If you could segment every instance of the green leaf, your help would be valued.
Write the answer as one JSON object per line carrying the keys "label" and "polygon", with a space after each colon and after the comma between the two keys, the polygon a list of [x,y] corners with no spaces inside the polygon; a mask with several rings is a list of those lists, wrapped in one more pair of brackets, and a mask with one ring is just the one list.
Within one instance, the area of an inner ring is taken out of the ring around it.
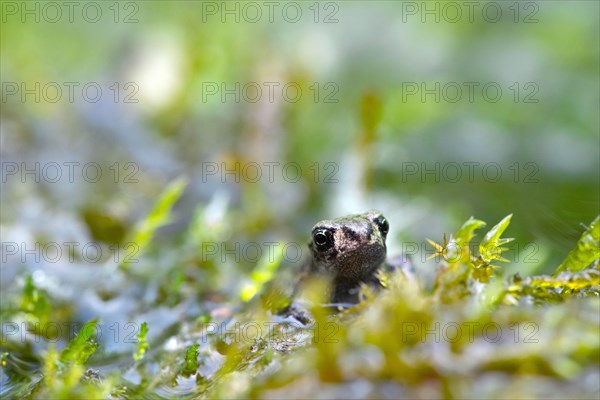
{"label": "green leaf", "polygon": [[511,242],[514,238],[500,238],[500,237],[509,225],[512,215],[512,213],[501,220],[500,222],[487,232],[479,246],[479,251],[482,259],[487,263],[489,263],[495,260],[502,261],[507,261],[501,257],[501,253],[507,249],[500,246]]}
{"label": "green leaf", "polygon": [[61,352],[59,358],[61,362],[66,363],[84,364],[88,359],[97,349],[98,345],[92,337],[96,331],[97,319],[93,319],[85,324],[74,339],[73,338]]}
{"label": "green leaf", "polygon": [[571,251],[554,273],[555,276],[564,271],[570,271],[577,272],[587,267],[600,258],[600,214],[594,220],[586,231],[582,235],[577,243],[575,248]]}
{"label": "green leaf", "polygon": [[197,358],[199,345],[198,344],[194,344],[188,348],[186,352],[185,361],[184,365],[181,372],[185,375],[189,375],[194,374],[197,370],[199,366]]}
{"label": "green leaf", "polygon": [[598,297],[600,289],[600,271],[593,269],[588,269],[577,273],[569,272],[564,272],[554,276],[545,275],[528,277],[523,279],[519,277],[518,279],[514,278],[512,283],[507,287],[505,301],[514,303],[516,299],[525,296],[529,296],[537,301],[546,302],[561,302],[574,297],[574,295],[585,296]]}
{"label": "green leaf", "polygon": [[458,230],[453,237],[456,242],[460,244],[468,244],[472,239],[474,235],[474,231],[486,225],[485,221],[478,220],[470,217]]}
{"label": "green leaf", "polygon": [[26,279],[21,302],[20,309],[25,312],[32,314],[40,323],[43,326],[49,321],[50,317],[51,307],[43,292],[35,286],[31,274]]}
{"label": "green leaf", "polygon": [[273,277],[275,272],[281,263],[283,257],[283,253],[282,251],[283,247],[281,243],[279,243],[273,247],[273,251],[267,251],[260,260],[258,265],[251,274],[250,279],[242,288],[240,292],[240,296],[241,300],[246,302],[252,299],[257,293],[261,291],[265,283],[269,282]]}
{"label": "green leaf", "polygon": [[138,338],[137,350],[133,357],[135,361],[139,361],[143,359],[148,348],[149,348],[149,344],[146,338],[148,331],[148,327],[146,322],[143,322],[140,327],[140,331],[137,336]]}
{"label": "green leaf", "polygon": [[436,248],[436,252],[433,256],[441,255],[445,260],[451,264],[458,264],[470,261],[471,254],[469,244],[473,237],[476,230],[486,225],[484,221],[474,219],[473,217],[470,217],[448,241],[445,234],[442,246],[436,245],[432,242],[428,241]]}
{"label": "green leaf", "polygon": [[[164,190],[148,215],[141,221],[137,225],[130,237],[132,242],[136,244],[137,248],[137,254],[141,254],[147,247],[150,242],[155,231],[160,227],[170,222],[171,218],[171,210],[174,204],[181,196],[187,184],[187,180],[183,178],[179,178],[173,182]],[[130,264],[123,260],[119,266],[126,267]]]}

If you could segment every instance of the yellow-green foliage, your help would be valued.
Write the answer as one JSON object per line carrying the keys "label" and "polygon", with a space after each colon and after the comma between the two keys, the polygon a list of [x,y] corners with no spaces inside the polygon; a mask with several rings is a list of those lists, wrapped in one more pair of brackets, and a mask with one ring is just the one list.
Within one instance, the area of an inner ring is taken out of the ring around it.
{"label": "yellow-green foliage", "polygon": [[[142,253],[148,246],[156,230],[160,227],[170,222],[171,216],[171,210],[176,201],[180,198],[187,184],[186,180],[182,178],[171,183],[159,197],[149,214],[137,224],[130,236],[130,242],[135,244],[137,252]],[[124,259],[120,266],[127,267],[128,263]]]}
{"label": "yellow-green foliage", "polygon": [[133,355],[134,361],[139,361],[143,359],[149,347],[149,343],[147,342],[146,338],[148,331],[148,326],[146,322],[143,322],[140,327],[140,331],[138,334],[138,338],[137,351]]}
{"label": "yellow-green foliage", "polygon": [[33,385],[29,395],[35,398],[45,399],[55,398],[59,399],[66,398],[104,398],[110,393],[112,384],[110,380],[101,381],[95,370],[85,368],[87,361],[95,352],[98,347],[94,337],[96,332],[97,320],[92,320],[85,324],[79,332],[67,345],[62,351],[58,352],[52,345],[44,356],[43,377],[37,384]]}
{"label": "yellow-green foliage", "polygon": [[[269,368],[258,373],[242,360],[250,348],[238,345],[235,352],[228,352],[227,372],[208,393],[208,397],[282,397],[291,393],[299,397],[313,397],[325,393],[333,398],[355,395],[355,388],[360,387],[361,397],[496,398],[564,396],[584,396],[590,389],[582,383],[598,374],[600,351],[600,304],[599,299],[600,270],[588,269],[576,273],[564,272],[557,276],[513,277],[503,281],[495,277],[493,262],[503,261],[501,254],[510,239],[500,238],[510,223],[510,215],[488,231],[477,248],[478,255],[470,250],[475,231],[486,224],[472,218],[441,244],[433,244],[441,260],[434,290],[428,290],[421,284],[415,284],[400,273],[392,273],[385,277],[387,289],[378,295],[364,288],[364,301],[358,306],[334,317],[318,307],[314,307],[315,326],[298,330],[297,335],[310,335],[313,345],[293,346],[269,355],[280,368]],[[268,339],[266,349],[280,349],[290,335]],[[243,384],[231,385],[232,379]]]}
{"label": "yellow-green foliage", "polygon": [[42,325],[47,323],[50,319],[51,308],[43,292],[34,285],[32,276],[28,276],[26,279],[25,286],[23,290],[23,294],[21,299],[20,310],[23,312],[27,313],[33,317]]}
{"label": "yellow-green foliage", "polygon": [[282,246],[280,243],[274,247],[274,251],[265,253],[252,273],[248,282],[244,284],[240,292],[240,297],[242,301],[249,301],[263,288],[264,284],[272,280],[275,273],[283,258]]}
{"label": "yellow-green foliage", "polygon": [[585,268],[595,261],[597,263],[600,256],[600,214],[590,225],[583,234],[575,247],[557,269],[555,275],[564,271],[579,271]]}
{"label": "yellow-green foliage", "polygon": [[[227,321],[227,332],[208,332],[205,325],[213,321],[210,317],[195,318],[184,333],[171,335],[185,345],[176,350],[157,349],[150,354],[146,337],[149,327],[142,323],[133,362],[128,354],[130,365],[140,377],[137,385],[118,376],[99,377],[91,367],[90,358],[99,347],[94,340],[97,320],[89,321],[59,354],[52,345],[42,358],[43,379],[17,394],[34,398],[105,398],[110,394],[119,398],[152,397],[184,382],[187,386],[172,393],[174,398],[182,393],[202,398],[325,397],[420,398],[510,398],[587,397],[595,391],[600,362],[600,272],[596,247],[598,219],[594,221],[554,275],[522,277],[518,274],[502,279],[496,274],[506,245],[511,239],[501,237],[511,221],[508,215],[487,232],[479,243],[475,244],[476,230],[485,226],[485,222],[471,218],[454,233],[444,237],[441,244],[430,242],[436,250],[437,274],[432,288],[426,285],[418,271],[416,280],[399,271],[382,273],[386,289],[378,293],[367,287],[362,288],[363,302],[336,315],[322,305],[326,282],[317,279],[307,284],[306,295],[312,302],[313,326],[298,326],[282,320],[274,321],[271,312],[260,301],[249,301],[256,293],[266,290],[280,262],[279,258],[263,259],[248,277],[248,285],[242,287],[239,300],[248,312],[236,312]],[[21,301],[21,312],[48,312],[42,295],[28,280]],[[5,372],[15,376],[17,368],[9,352],[4,352],[0,361]]]}

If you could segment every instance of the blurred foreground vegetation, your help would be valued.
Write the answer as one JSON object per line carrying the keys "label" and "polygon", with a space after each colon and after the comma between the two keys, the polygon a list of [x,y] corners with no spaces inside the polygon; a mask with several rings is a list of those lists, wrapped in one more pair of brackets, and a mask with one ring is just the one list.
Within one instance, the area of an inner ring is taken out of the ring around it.
{"label": "blurred foreground vegetation", "polygon": [[[512,218],[507,216],[485,234],[474,250],[471,245],[476,234],[486,223],[472,218],[438,243],[430,239],[438,265],[434,280],[427,283],[423,276],[409,279],[400,272],[380,276],[387,288],[378,295],[363,287],[363,303],[340,314],[332,314],[321,307],[324,281],[314,280],[309,291],[315,323],[305,326],[290,318],[278,317],[271,313],[289,300],[275,274],[284,257],[260,260],[239,289],[238,300],[213,304],[202,312],[179,299],[167,309],[178,317],[171,324],[143,322],[120,350],[108,350],[117,337],[101,327],[97,318],[60,338],[61,329],[47,330],[49,320],[60,326],[69,326],[74,309],[35,286],[32,278],[28,276],[21,294],[3,310],[2,320],[19,322],[3,327],[2,348],[3,394],[23,398],[177,398],[318,397],[337,398],[360,397],[395,398],[596,398],[600,388],[600,215],[593,221],[553,275],[498,277],[507,243],[513,239],[502,237]],[[145,253],[152,254],[151,239],[156,229],[169,220],[170,208],[182,193],[184,181],[177,181],[167,189],[132,235],[146,238]],[[156,302],[147,306],[158,309],[197,284],[183,280],[162,281]],[[185,244],[203,227],[191,225],[177,242],[170,274],[200,251]],[[136,270],[122,264],[111,270],[116,282],[133,280],[144,288],[156,280],[150,269]],[[210,270],[205,272],[217,280],[223,271]],[[123,293],[105,294],[115,302]]]}

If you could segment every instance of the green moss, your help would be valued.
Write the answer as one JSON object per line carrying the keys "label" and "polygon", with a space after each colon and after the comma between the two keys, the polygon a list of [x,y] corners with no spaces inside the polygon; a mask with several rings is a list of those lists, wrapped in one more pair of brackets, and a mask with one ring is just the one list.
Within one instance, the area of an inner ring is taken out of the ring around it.
{"label": "green moss", "polygon": [[146,338],[148,331],[148,326],[146,322],[143,322],[140,327],[140,330],[137,337],[138,339],[137,350],[134,354],[133,357],[135,361],[139,361],[143,359],[149,347],[149,343],[147,342]]}
{"label": "green moss", "polygon": [[[506,262],[501,255],[510,239],[501,237],[511,221],[508,215],[485,234],[479,243],[475,243],[476,231],[486,224],[471,217],[453,234],[444,236],[441,244],[433,243],[439,261],[434,285],[430,288],[420,278],[409,280],[402,272],[385,272],[381,277],[387,288],[378,294],[366,286],[362,288],[362,303],[335,315],[321,305],[325,282],[318,279],[308,284],[306,295],[313,302],[314,326],[297,326],[285,321],[273,321],[269,301],[248,301],[252,296],[237,300],[243,308],[235,309],[226,321],[209,312],[191,319],[183,330],[165,334],[165,339],[187,344],[177,350],[160,347],[148,354],[148,324],[141,324],[133,366],[130,359],[116,372],[103,376],[91,367],[90,360],[100,347],[94,339],[99,322],[92,319],[60,353],[52,345],[40,356],[42,379],[19,391],[19,395],[33,398],[104,397],[134,398],[170,394],[165,397],[196,396],[212,398],[278,397],[291,393],[313,398],[324,391],[335,397],[347,397],[354,393],[355,382],[366,382],[365,396],[419,397],[426,393],[431,397],[545,397],[555,394],[557,384],[564,396],[588,395],[590,388],[582,388],[599,367],[600,345],[597,339],[600,332],[600,273],[595,252],[592,260],[585,255],[586,268],[572,267],[553,275],[499,277],[497,262]],[[254,286],[254,293],[267,292],[263,296],[278,297],[270,284],[280,260],[260,262],[247,278]],[[28,279],[21,300],[21,312],[46,315],[52,300],[45,297]],[[1,366],[14,381],[20,381],[19,368],[10,352],[2,352]],[[587,254],[589,239],[597,225],[596,219],[574,250]],[[134,371],[139,380],[133,383],[121,376],[126,370]],[[567,258],[581,260],[582,256],[571,253]],[[222,322],[221,329],[209,330],[207,326],[217,327]],[[523,386],[518,382],[535,382]]]}
{"label": "green moss", "polygon": [[600,214],[590,225],[585,231],[577,243],[576,247],[569,253],[567,257],[556,270],[554,274],[556,275],[564,271],[579,271],[587,267],[592,263],[597,261],[600,257]]}

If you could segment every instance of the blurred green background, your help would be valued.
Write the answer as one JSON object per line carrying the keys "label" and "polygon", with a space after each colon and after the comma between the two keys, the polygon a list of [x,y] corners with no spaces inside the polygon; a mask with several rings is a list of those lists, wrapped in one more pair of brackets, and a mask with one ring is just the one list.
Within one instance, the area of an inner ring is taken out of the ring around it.
{"label": "blurred green background", "polygon": [[[314,221],[371,208],[381,209],[392,222],[391,251],[402,251],[402,241],[416,242],[425,254],[424,238],[452,231],[471,214],[491,223],[510,213],[515,213],[509,234],[517,238],[512,259],[526,271],[554,269],[599,210],[599,75],[598,3],[585,1],[458,3],[376,1],[264,3],[147,1],[49,7],[44,3],[3,3],[2,52],[2,215],[3,241],[14,241],[14,235],[51,236],[78,226],[107,242],[118,242],[171,179],[184,175],[191,183],[177,214],[181,228],[196,205],[225,199],[250,236],[268,230],[271,237],[303,239]],[[262,175],[256,182],[220,173],[238,164],[254,177],[256,162]],[[89,162],[99,163],[104,176],[97,182],[89,182],[78,175]],[[60,163],[63,175],[57,183],[49,182],[42,170],[50,162]],[[67,179],[68,167],[63,162],[78,162],[72,184]],[[22,177],[25,168],[33,168],[40,161],[39,172]],[[68,82],[74,86],[72,102],[68,97]],[[272,183],[267,163],[275,163]],[[57,85],[63,95],[55,102]],[[298,169],[303,176],[292,182]],[[42,233],[50,224],[58,228]]]}

